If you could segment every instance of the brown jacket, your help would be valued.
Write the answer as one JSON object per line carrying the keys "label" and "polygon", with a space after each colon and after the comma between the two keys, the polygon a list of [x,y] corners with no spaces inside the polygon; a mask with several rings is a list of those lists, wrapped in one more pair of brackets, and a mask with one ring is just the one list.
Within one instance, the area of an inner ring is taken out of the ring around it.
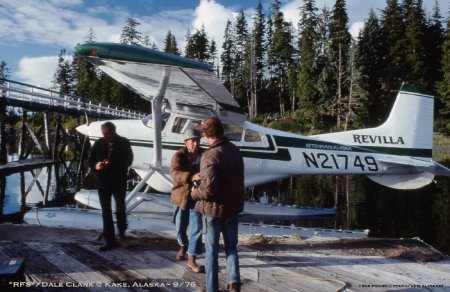
{"label": "brown jacket", "polygon": [[[186,147],[178,150],[172,157],[171,162],[171,166],[170,170],[173,182],[173,186],[171,194],[171,201],[182,209],[184,210],[186,206],[192,185],[191,178],[193,174],[195,161],[192,160],[188,152]],[[204,150],[200,147],[199,151],[200,156]]]}
{"label": "brown jacket", "polygon": [[242,156],[238,148],[225,137],[223,137],[211,145],[202,155],[200,167],[200,174],[201,180],[198,188],[193,189],[191,196],[196,201],[195,210],[211,217],[229,218],[243,211],[245,190],[244,183],[244,166]]}

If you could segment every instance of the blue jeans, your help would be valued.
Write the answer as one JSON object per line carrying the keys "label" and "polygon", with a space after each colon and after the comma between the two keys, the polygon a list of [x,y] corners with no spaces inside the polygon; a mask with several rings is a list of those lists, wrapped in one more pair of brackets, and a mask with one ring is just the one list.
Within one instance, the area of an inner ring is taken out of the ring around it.
{"label": "blue jeans", "polygon": [[[202,254],[202,214],[198,212],[191,209],[187,209],[183,210],[177,206],[175,206],[174,215],[174,220],[177,239],[180,246],[188,246],[187,253],[190,255],[197,256]],[[189,238],[188,235],[188,226],[189,228]]]}
{"label": "blue jeans", "polygon": [[239,215],[228,218],[217,218],[205,216],[206,232],[205,238],[206,252],[205,264],[206,278],[206,287],[208,292],[214,292],[219,290],[218,279],[219,268],[218,263],[219,243],[220,233],[224,234],[223,235],[227,267],[227,277],[228,283],[240,283],[239,259],[237,251],[238,235],[238,229]]}

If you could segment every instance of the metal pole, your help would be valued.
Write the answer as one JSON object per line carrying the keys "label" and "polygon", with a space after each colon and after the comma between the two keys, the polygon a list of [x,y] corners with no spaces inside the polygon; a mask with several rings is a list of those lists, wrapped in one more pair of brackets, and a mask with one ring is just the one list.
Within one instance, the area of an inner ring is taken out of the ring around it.
{"label": "metal pole", "polygon": [[144,185],[151,176],[152,176],[154,172],[155,171],[151,169],[142,179],[138,184],[128,195],[125,200],[125,202],[128,210],[128,206],[130,202],[139,191]]}
{"label": "metal pole", "polygon": [[57,160],[58,147],[59,147],[61,133],[61,117],[59,114],[57,117],[56,124],[56,128],[54,140],[53,147],[52,158],[53,160]]}
{"label": "metal pole", "polygon": [[162,147],[161,145],[162,141],[161,137],[162,127],[162,103],[169,80],[170,74],[170,67],[163,67],[162,75],[159,86],[157,95],[153,98],[151,102],[152,108],[153,132],[154,152],[154,161],[153,168],[156,170],[161,170],[162,162]]}
{"label": "metal pole", "polygon": [[134,198],[139,191],[148,180],[155,172],[159,172],[162,167],[162,148],[161,144],[162,118],[162,103],[169,80],[170,74],[170,67],[163,67],[162,74],[157,94],[151,101],[153,126],[154,162],[150,167],[150,171],[146,174],[135,188],[127,195],[125,203],[126,204],[128,212],[130,207],[134,208],[133,204],[129,204]]}
{"label": "metal pole", "polygon": [[4,102],[0,100],[0,164],[6,164],[7,162],[7,155],[6,142],[7,138],[6,131],[6,106]]}
{"label": "metal pole", "polygon": [[22,117],[22,122],[21,135],[19,149],[19,159],[23,159],[25,155],[26,137],[26,129],[27,111],[25,110],[23,110]]}
{"label": "metal pole", "polygon": [[47,158],[49,158],[51,154],[50,139],[49,122],[49,115],[48,111],[43,113],[44,117],[44,131],[45,141],[47,149]]}
{"label": "metal pole", "polygon": [[6,184],[6,177],[4,176],[0,176],[0,219],[2,219],[4,211],[3,213],[3,211],[5,203],[4,202],[5,198]]}

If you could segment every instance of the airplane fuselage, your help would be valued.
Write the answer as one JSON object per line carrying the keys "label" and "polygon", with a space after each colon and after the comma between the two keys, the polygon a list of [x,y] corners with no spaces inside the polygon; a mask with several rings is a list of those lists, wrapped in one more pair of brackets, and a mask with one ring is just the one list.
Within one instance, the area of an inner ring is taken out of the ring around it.
{"label": "airplane fuselage", "polygon": [[[308,137],[289,133],[259,126],[246,121],[239,126],[225,126],[226,136],[239,147],[244,158],[245,168],[245,183],[247,187],[264,183],[291,176],[307,174],[362,174],[373,176],[388,174],[405,174],[405,168],[400,166],[390,167],[385,163],[391,160],[407,165],[410,161],[410,156],[398,156],[399,148],[389,148],[390,144],[400,144],[404,137],[376,136],[358,134],[356,138],[349,133],[349,139],[354,139],[354,145],[341,144],[325,141],[319,138]],[[150,122],[139,120],[114,120],[118,134],[130,140],[134,154],[134,161],[132,167],[143,178],[153,164],[153,130]],[[184,130],[201,122],[192,118],[175,115],[168,119],[162,132],[162,167],[161,171],[170,181],[170,164],[172,156],[176,151],[184,146]],[[157,176],[152,176],[146,184],[161,192],[171,192],[171,184]],[[100,125],[104,122],[95,122],[85,129],[92,144],[101,137]],[[370,139],[380,143],[379,148],[384,149],[384,153],[380,153],[373,149],[365,148],[361,142]],[[207,145],[202,139],[200,146],[207,149]],[[179,119],[183,119],[182,124]],[[410,155],[414,153],[404,153]],[[430,179],[427,175],[426,179]]]}

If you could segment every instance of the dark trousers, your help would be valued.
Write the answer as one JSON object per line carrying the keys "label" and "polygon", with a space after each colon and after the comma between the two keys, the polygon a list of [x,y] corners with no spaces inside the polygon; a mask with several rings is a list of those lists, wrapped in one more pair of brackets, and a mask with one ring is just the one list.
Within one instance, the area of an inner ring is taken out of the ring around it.
{"label": "dark trousers", "polygon": [[126,193],[126,189],[122,190],[98,189],[100,203],[102,211],[103,227],[103,233],[106,243],[113,243],[115,240],[115,233],[112,210],[111,201],[112,196],[114,196],[116,207],[116,217],[119,236],[123,236],[127,228],[126,213],[125,199]]}

